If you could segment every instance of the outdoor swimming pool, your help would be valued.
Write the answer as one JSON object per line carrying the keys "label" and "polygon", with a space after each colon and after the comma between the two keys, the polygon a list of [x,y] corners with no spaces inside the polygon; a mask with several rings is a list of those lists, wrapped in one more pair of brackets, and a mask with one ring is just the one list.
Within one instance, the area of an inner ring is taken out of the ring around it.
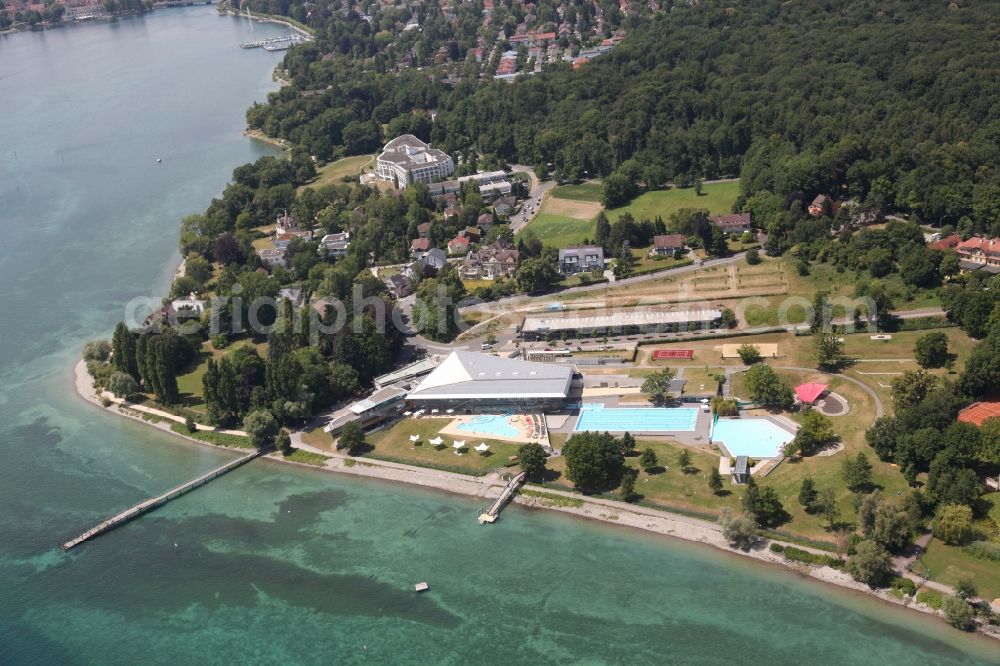
{"label": "outdoor swimming pool", "polygon": [[723,445],[732,457],[744,455],[753,458],[776,458],[781,456],[782,446],[794,438],[794,434],[767,419],[751,418],[742,418],[736,419],[720,418],[713,428],[712,442]]}
{"label": "outdoor swimming pool", "polygon": [[584,404],[574,430],[578,432],[584,431],[611,432],[690,432],[695,430],[698,408],[605,408],[599,404]]}
{"label": "outdoor swimming pool", "polygon": [[479,415],[468,421],[455,425],[456,429],[469,432],[492,435],[500,437],[517,437],[520,433],[518,429],[510,424],[508,416],[490,415]]}

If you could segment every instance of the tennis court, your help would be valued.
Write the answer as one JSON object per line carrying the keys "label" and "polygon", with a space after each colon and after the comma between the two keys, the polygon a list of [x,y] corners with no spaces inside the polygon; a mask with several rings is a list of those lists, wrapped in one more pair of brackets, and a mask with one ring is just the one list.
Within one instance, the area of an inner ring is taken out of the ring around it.
{"label": "tennis court", "polygon": [[653,351],[652,359],[655,360],[678,359],[684,359],[689,360],[693,358],[694,354],[694,349],[661,349]]}

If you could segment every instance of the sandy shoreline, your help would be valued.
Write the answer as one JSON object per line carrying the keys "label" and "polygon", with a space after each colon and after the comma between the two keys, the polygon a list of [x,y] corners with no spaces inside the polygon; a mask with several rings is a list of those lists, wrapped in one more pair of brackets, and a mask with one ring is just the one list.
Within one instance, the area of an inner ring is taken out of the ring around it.
{"label": "sandy shoreline", "polygon": [[[545,497],[518,495],[513,502],[526,507],[557,511],[581,518],[643,531],[712,547],[728,554],[748,558],[792,572],[816,581],[859,593],[892,605],[939,617],[941,613],[909,597],[899,598],[890,595],[888,590],[875,590],[855,581],[847,573],[827,567],[818,567],[792,562],[769,550],[770,540],[764,540],[759,548],[746,552],[729,548],[716,524],[681,515],[601,498],[585,497],[577,494],[527,484],[525,488],[531,491],[578,500],[581,505],[571,506],[556,503]],[[505,482],[496,475],[478,477],[371,459],[350,458],[346,456],[323,452],[330,457],[325,466],[311,465],[288,460],[274,454],[265,457],[277,462],[323,471],[413,485],[487,500],[497,497]],[[77,394],[87,402],[105,411],[132,419],[193,443],[238,453],[238,451],[186,436],[171,429],[167,423],[145,420],[133,412],[123,410],[116,404],[105,407],[93,388],[83,360],[74,367],[74,384]],[[1000,633],[980,632],[986,636],[1000,640]]]}

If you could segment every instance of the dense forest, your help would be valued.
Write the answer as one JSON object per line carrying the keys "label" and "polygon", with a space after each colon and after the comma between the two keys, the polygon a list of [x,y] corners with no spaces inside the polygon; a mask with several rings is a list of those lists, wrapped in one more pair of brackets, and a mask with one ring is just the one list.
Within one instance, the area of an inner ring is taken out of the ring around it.
{"label": "dense forest", "polygon": [[[322,158],[371,150],[387,137],[382,125],[406,127],[415,113],[437,111],[428,139],[452,154],[530,164],[567,178],[590,175],[622,177],[645,185],[737,174],[743,176],[743,200],[762,190],[802,200],[823,192],[914,214],[919,221],[956,224],[965,217],[981,228],[1000,216],[1000,115],[996,109],[1000,84],[995,3],[984,1],[915,3],[873,1],[786,3],[774,1],[740,5],[710,1],[691,6],[679,3],[636,26],[613,52],[575,71],[561,62],[537,76],[521,77],[513,83],[467,79],[449,87],[431,70],[388,71],[359,46],[352,46],[351,15],[322,30],[316,44],[291,51],[284,62],[294,82],[248,113],[249,124],[297,143]],[[372,41],[366,21],[355,21],[357,33]],[[323,90],[322,94],[302,97],[302,90]]]}

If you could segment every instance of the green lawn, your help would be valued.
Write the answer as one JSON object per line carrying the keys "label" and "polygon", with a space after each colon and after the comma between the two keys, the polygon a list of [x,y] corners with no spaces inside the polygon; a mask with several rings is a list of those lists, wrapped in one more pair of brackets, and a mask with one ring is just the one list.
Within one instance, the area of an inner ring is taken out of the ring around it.
{"label": "green lawn", "polygon": [[932,539],[925,554],[921,556],[921,560],[928,570],[931,580],[953,586],[960,578],[967,577],[972,579],[980,596],[988,600],[1000,598],[1000,563],[976,558],[968,554],[960,547],[947,545],[936,539]]}
{"label": "green lawn", "polygon": [[[461,455],[456,455],[452,446],[455,438],[449,435],[443,436],[445,447],[438,451],[428,443],[450,422],[445,418],[429,418],[415,419],[407,418],[398,422],[388,429],[370,435],[366,438],[373,448],[362,456],[475,475],[484,475],[497,468],[511,464],[508,457],[516,455],[520,445],[501,441],[480,438],[470,434],[466,439],[469,448]],[[320,428],[303,433],[303,442],[332,451],[332,438]],[[485,457],[471,449],[482,441],[491,446],[491,450]],[[418,434],[422,437],[419,445],[409,441],[409,435]]]}
{"label": "green lawn", "polygon": [[739,191],[739,182],[732,182],[704,185],[702,195],[698,196],[693,188],[659,190],[644,193],[624,207],[606,210],[606,215],[612,222],[628,211],[636,219],[653,219],[658,215],[667,220],[671,214],[680,209],[687,208],[707,209],[710,213],[717,214],[730,213]]}
{"label": "green lawn", "polygon": [[360,175],[363,168],[374,160],[375,155],[363,155],[344,158],[325,165],[317,170],[317,177],[311,182],[299,188],[299,192],[306,187],[311,187],[315,189],[328,185],[341,183],[341,179],[346,176]]}
{"label": "green lawn", "polygon": [[563,248],[582,243],[586,239],[593,239],[596,234],[596,220],[583,220],[565,216],[546,213],[542,212],[525,229],[531,232],[546,245],[559,248]]}
{"label": "green lawn", "polygon": [[600,202],[602,197],[602,185],[598,183],[581,183],[583,184],[564,185],[553,188],[550,192],[550,196],[557,198],[593,202]]}
{"label": "green lawn", "polygon": [[221,350],[214,348],[210,341],[203,342],[194,362],[185,373],[177,376],[178,390],[185,406],[189,407],[201,414],[206,413],[203,398],[203,386],[202,381],[207,368],[208,359],[213,357],[217,359],[229,352],[244,346],[254,346],[262,357],[266,355],[266,343],[256,343],[249,339],[243,339],[235,342],[225,349]]}
{"label": "green lawn", "polygon": [[[789,293],[803,296],[811,300],[816,291],[825,291],[832,296],[854,297],[855,285],[860,281],[869,279],[866,273],[858,273],[848,270],[840,272],[831,264],[813,264],[809,266],[809,275],[800,276],[795,266],[796,262],[791,256],[783,259],[785,275],[789,283]],[[895,273],[880,279],[893,303],[893,309],[916,309],[939,306],[940,302],[936,288],[923,289],[905,285],[899,275]],[[835,316],[841,316],[838,312]]]}
{"label": "green lawn", "polygon": [[[724,479],[724,492],[717,497],[707,486],[707,474],[713,468],[717,468],[720,459],[717,455],[682,446],[668,439],[637,440],[637,452],[651,447],[656,453],[660,468],[651,474],[641,470],[636,483],[636,491],[642,495],[642,501],[667,508],[673,508],[700,514],[710,518],[718,514],[722,507],[727,506],[739,511],[739,492]],[[554,483],[567,489],[572,489],[572,484],[562,476],[565,470],[565,457],[549,459],[548,468],[560,475]],[[682,472],[677,461],[680,451],[686,448],[691,453],[692,463],[698,471],[688,474]],[[638,469],[639,456],[635,455],[626,459],[627,464]]]}

